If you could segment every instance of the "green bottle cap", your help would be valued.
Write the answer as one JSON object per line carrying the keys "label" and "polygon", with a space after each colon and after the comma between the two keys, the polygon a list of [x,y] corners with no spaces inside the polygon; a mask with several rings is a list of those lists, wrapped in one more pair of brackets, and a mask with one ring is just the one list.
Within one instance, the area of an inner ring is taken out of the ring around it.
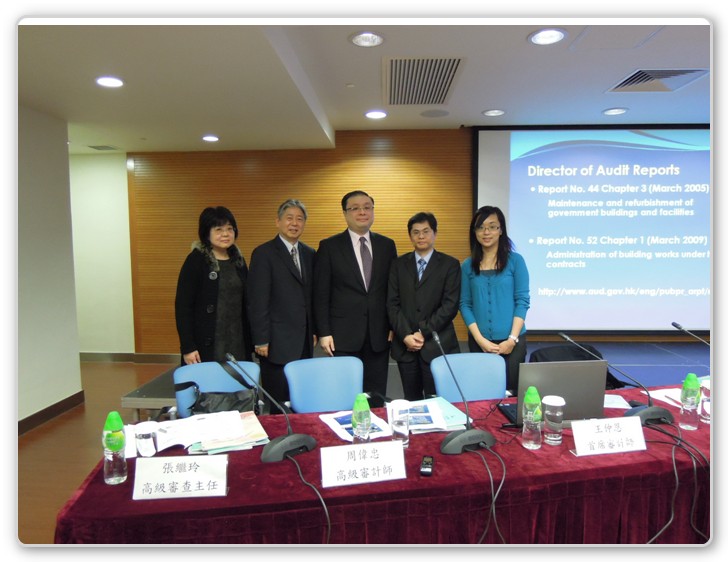
{"label": "green bottle cap", "polygon": [[700,389],[700,382],[697,377],[695,373],[688,373],[684,381],[683,386],[684,389]]}
{"label": "green bottle cap", "polygon": [[123,429],[123,422],[121,417],[118,411],[111,411],[107,416],[106,421],[104,427],[104,431],[113,431],[111,432],[119,431]]}
{"label": "green bottle cap", "polygon": [[353,410],[369,410],[370,408],[367,397],[366,393],[360,393],[356,396],[354,404]]}
{"label": "green bottle cap", "polygon": [[529,386],[526,391],[524,398],[524,403],[529,403],[540,402],[540,396],[536,387],[534,386]]}

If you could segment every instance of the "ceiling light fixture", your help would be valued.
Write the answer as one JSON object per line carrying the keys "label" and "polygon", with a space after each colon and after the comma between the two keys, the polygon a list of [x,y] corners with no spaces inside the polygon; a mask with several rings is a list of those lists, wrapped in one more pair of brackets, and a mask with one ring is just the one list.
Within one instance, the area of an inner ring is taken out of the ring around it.
{"label": "ceiling light fixture", "polygon": [[529,41],[534,44],[541,46],[554,44],[559,42],[567,36],[566,32],[557,28],[548,28],[532,33],[529,37]]}
{"label": "ceiling light fixture", "polygon": [[482,112],[483,115],[489,117],[494,117],[503,115],[505,112],[504,110],[496,109],[489,109],[491,110],[486,110]]}
{"label": "ceiling light fixture", "polygon": [[628,110],[627,108],[617,107],[613,108],[610,108],[606,109],[602,112],[603,114],[608,116],[621,115],[627,112]]}
{"label": "ceiling light fixture", "polygon": [[362,32],[350,36],[348,40],[355,45],[361,47],[375,47],[380,45],[384,42],[384,38],[376,33],[370,32]]}
{"label": "ceiling light fixture", "polygon": [[220,139],[216,136],[214,135],[206,135],[202,137],[202,140],[208,142],[216,142]]}
{"label": "ceiling light fixture", "polygon": [[117,88],[123,86],[124,84],[122,80],[118,78],[111,76],[103,76],[96,79],[96,83],[102,87],[113,88]]}
{"label": "ceiling light fixture", "polygon": [[381,119],[387,117],[387,113],[383,111],[379,110],[375,110],[371,111],[368,111],[365,115],[367,118],[372,119]]}

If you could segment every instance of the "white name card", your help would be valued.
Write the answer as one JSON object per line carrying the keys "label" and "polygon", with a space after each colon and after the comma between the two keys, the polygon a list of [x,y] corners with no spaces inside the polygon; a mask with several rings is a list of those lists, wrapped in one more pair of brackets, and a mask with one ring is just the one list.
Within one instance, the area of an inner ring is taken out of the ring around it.
{"label": "white name card", "polygon": [[349,445],[326,447],[320,449],[322,477],[322,484],[323,488],[338,486],[354,485],[406,478],[406,473],[404,461],[404,451],[401,441],[396,440]]}
{"label": "white name card", "polygon": [[646,449],[643,430],[638,416],[625,417],[601,419],[579,420],[572,421],[572,429],[575,445],[574,455],[579,456],[629,452]]}
{"label": "white name card", "polygon": [[136,460],[133,495],[134,500],[224,496],[228,493],[226,480],[228,459],[226,455],[202,456],[140,457]]}

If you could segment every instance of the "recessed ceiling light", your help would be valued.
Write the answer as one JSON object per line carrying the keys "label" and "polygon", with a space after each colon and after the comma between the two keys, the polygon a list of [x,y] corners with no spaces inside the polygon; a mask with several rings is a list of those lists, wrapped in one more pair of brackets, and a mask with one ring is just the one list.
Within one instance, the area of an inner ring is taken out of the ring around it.
{"label": "recessed ceiling light", "polygon": [[602,113],[605,115],[609,116],[620,115],[625,113],[629,110],[626,108],[617,107],[613,108],[605,109]]}
{"label": "recessed ceiling light", "polygon": [[96,79],[96,83],[101,86],[109,88],[116,88],[120,87],[124,84],[122,80],[118,78],[110,76],[103,76]]}
{"label": "recessed ceiling light", "polygon": [[370,111],[365,114],[366,117],[370,119],[381,119],[387,117],[387,113],[383,111],[377,110],[373,110],[375,111]]}
{"label": "recessed ceiling light", "polygon": [[383,37],[375,33],[369,32],[362,32],[350,36],[349,39],[354,45],[362,47],[375,47],[381,45],[385,39]]}
{"label": "recessed ceiling light", "polygon": [[529,41],[536,45],[549,45],[557,43],[566,37],[566,32],[560,29],[554,28],[547,29],[543,29],[534,33],[529,36]]}
{"label": "recessed ceiling light", "polygon": [[213,135],[206,135],[202,137],[202,141],[203,140],[207,142],[216,142],[220,139],[217,136]]}
{"label": "recessed ceiling light", "polygon": [[496,109],[490,109],[492,110],[487,110],[482,112],[484,116],[492,117],[499,116],[503,115],[505,112],[504,110]]}

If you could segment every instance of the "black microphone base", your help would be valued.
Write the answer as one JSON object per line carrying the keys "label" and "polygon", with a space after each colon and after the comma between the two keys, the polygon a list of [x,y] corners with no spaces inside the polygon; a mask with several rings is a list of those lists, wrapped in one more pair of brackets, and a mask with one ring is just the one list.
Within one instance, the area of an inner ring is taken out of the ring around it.
{"label": "black microphone base", "polygon": [[625,412],[624,416],[636,416],[641,418],[641,426],[666,423],[664,424],[670,424],[674,422],[674,418],[671,412],[664,408],[653,406],[636,406]]}
{"label": "black microphone base", "polygon": [[281,461],[288,456],[292,456],[313,450],[317,444],[316,440],[311,436],[304,434],[287,434],[275,438],[263,447],[261,458],[261,462],[277,462]]}
{"label": "black microphone base", "polygon": [[473,429],[457,430],[452,432],[442,441],[440,449],[443,454],[452,454],[450,455],[461,454],[467,450],[474,450],[481,447],[481,444],[487,447],[493,446],[496,442],[495,438],[489,433],[480,429],[471,428]]}

